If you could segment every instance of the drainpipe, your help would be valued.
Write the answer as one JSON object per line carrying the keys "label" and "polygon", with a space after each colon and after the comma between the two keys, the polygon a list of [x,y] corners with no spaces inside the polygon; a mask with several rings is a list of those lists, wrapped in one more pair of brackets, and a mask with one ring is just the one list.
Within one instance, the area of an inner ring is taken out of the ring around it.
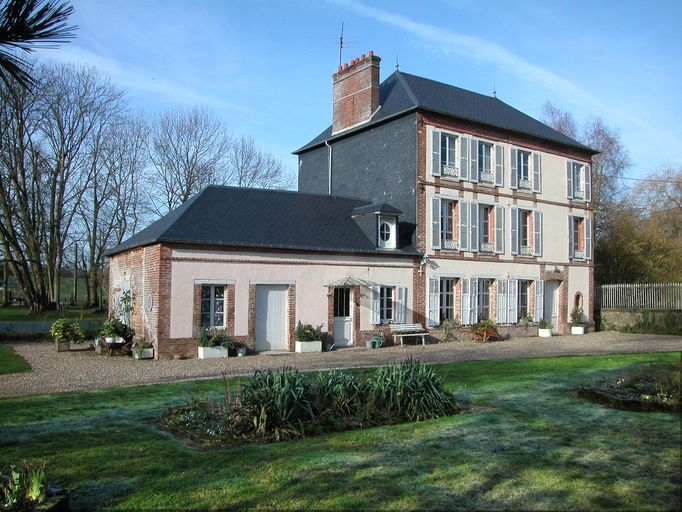
{"label": "drainpipe", "polygon": [[329,141],[325,141],[325,145],[327,146],[328,150],[328,195],[332,195],[332,146],[327,142]]}

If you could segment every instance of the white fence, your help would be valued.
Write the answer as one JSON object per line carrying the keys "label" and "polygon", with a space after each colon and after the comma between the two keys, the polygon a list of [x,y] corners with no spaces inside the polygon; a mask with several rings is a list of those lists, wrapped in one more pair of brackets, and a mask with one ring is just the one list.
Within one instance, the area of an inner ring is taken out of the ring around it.
{"label": "white fence", "polygon": [[636,283],[632,284],[621,284],[603,285],[598,288],[597,298],[601,308],[630,309],[673,310],[682,310],[682,283]]}

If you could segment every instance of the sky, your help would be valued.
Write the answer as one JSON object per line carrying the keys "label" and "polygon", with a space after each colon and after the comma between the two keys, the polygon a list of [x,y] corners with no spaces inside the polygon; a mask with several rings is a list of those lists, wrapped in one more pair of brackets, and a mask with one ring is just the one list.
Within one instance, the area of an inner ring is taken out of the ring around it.
{"label": "sky", "polygon": [[298,160],[290,153],[308,142],[331,124],[332,75],[340,62],[338,43],[342,21],[344,25],[343,63],[371,50],[381,58],[381,81],[388,77],[399,63],[400,70],[491,96],[494,88],[499,99],[538,119],[546,100],[572,112],[579,122],[597,116],[619,131],[634,164],[628,175],[637,179],[667,163],[682,166],[682,33],[678,24],[682,17],[681,0],[616,1],[450,0],[394,1],[322,0],[70,0],[76,11],[71,20],[78,26],[75,40],[55,50],[40,50],[40,59],[61,61],[96,67],[126,92],[132,107],[153,116],[169,108],[199,105],[212,109],[232,133],[254,137],[260,146],[278,156],[294,174]]}

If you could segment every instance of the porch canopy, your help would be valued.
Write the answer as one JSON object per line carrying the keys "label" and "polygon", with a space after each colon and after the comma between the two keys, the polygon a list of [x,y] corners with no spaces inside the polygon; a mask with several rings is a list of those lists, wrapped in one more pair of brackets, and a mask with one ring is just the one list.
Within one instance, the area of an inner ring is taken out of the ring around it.
{"label": "porch canopy", "polygon": [[368,288],[371,288],[375,286],[379,286],[378,284],[368,280],[366,280],[351,276],[346,276],[324,285],[324,287],[330,287],[334,288],[339,287],[347,287],[360,286]]}

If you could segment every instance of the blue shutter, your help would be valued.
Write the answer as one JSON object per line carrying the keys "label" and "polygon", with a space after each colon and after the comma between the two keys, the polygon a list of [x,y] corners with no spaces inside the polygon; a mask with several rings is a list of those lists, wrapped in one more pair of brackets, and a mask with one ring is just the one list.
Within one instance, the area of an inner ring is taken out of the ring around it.
{"label": "blue shutter", "polygon": [[510,187],[515,190],[518,186],[518,180],[517,157],[517,148],[512,148],[510,152],[511,153],[510,162],[511,173],[510,174]]}
{"label": "blue shutter", "polygon": [[432,248],[437,249],[441,248],[441,199],[438,197],[432,197],[432,207],[431,211],[432,219]]}
{"label": "blue shutter", "polygon": [[460,316],[460,320],[461,324],[465,325],[469,324],[470,316],[470,279],[461,279],[461,289],[460,310],[461,308]]}
{"label": "blue shutter", "polygon": [[535,281],[535,310],[534,319],[536,323],[543,319],[544,313],[544,281],[540,279]]}
{"label": "blue shutter", "polygon": [[477,252],[479,249],[479,203],[469,203],[470,212],[469,217],[471,229],[470,242],[470,250],[473,252]]}
{"label": "blue shutter", "polygon": [[428,315],[428,326],[435,326],[439,324],[439,313],[440,309],[439,296],[439,278],[429,278]]}
{"label": "blue shutter", "polygon": [[538,211],[533,211],[533,233],[534,237],[533,241],[534,255],[537,256],[542,256],[542,212]]}
{"label": "blue shutter", "polygon": [[478,320],[478,278],[471,278],[470,287],[470,299],[469,324],[476,324]]}
{"label": "blue shutter", "polygon": [[541,155],[538,153],[533,153],[533,177],[532,188],[534,192],[541,193]]}
{"label": "blue shutter", "polygon": [[504,207],[500,206],[495,206],[495,213],[494,217],[495,227],[495,251],[498,253],[504,253],[504,225],[505,211]]}
{"label": "blue shutter", "polygon": [[518,254],[519,239],[518,234],[518,224],[519,210],[513,206],[511,209],[511,241],[510,254]]}
{"label": "blue shutter", "polygon": [[508,281],[505,279],[497,279],[497,324],[503,324],[508,323],[508,309],[507,305],[508,285]]}
{"label": "blue shutter", "polygon": [[584,237],[585,259],[589,261],[592,257],[592,223],[590,218],[584,217]]}
{"label": "blue shutter", "polygon": [[497,144],[499,145],[495,145],[495,185],[500,187],[504,187],[504,146]]}
{"label": "blue shutter", "polygon": [[470,210],[469,207],[469,203],[461,201],[459,202],[460,214],[460,227],[459,225],[460,230],[459,234],[460,242],[460,251],[470,251],[470,241],[471,239],[469,215]]}
{"label": "blue shutter", "polygon": [[475,139],[471,139],[470,148],[470,173],[469,177],[470,181],[474,182],[478,182],[478,141]]}
{"label": "blue shutter", "polygon": [[573,174],[572,163],[571,161],[567,161],[566,173],[567,179],[567,198],[572,199],[573,197]]}
{"label": "blue shutter", "polygon": [[380,286],[372,286],[372,299],[371,322],[374,325],[380,325],[380,305],[379,307],[380,299]]}
{"label": "blue shutter", "polygon": [[460,180],[469,180],[469,159],[470,139],[466,137],[460,137]]}
{"label": "blue shutter", "polygon": [[431,170],[431,175],[436,176],[441,176],[441,156],[440,152],[441,136],[441,131],[434,129],[432,133],[432,147]]}
{"label": "blue shutter", "polygon": [[569,214],[568,219],[568,242],[569,240],[568,249],[568,253],[569,259],[574,259],[574,251],[573,228],[573,216]]}
{"label": "blue shutter", "polygon": [[591,167],[588,163],[583,165],[585,179],[584,180],[584,197],[586,202],[591,202]]}
{"label": "blue shutter", "polygon": [[509,279],[508,300],[509,310],[508,315],[508,323],[512,323],[514,324],[518,322],[518,280],[514,279]]}
{"label": "blue shutter", "polygon": [[396,286],[396,302],[394,306],[395,308],[395,322],[399,324],[405,323],[405,306],[406,292],[406,288],[402,286]]}

